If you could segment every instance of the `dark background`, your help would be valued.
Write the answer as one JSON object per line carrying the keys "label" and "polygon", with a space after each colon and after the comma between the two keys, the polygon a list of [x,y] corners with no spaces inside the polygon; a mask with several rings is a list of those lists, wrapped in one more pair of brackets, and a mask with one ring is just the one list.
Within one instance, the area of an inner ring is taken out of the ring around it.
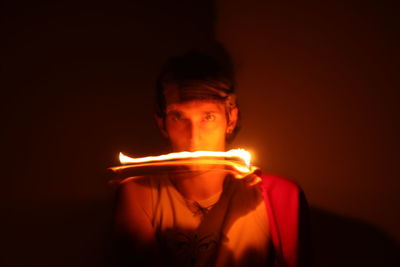
{"label": "dark background", "polygon": [[255,162],[265,170],[294,180],[302,186],[312,207],[311,214],[315,266],[392,266],[398,258],[400,234],[399,201],[399,125],[398,108],[399,20],[394,5],[387,1],[354,3],[294,4],[272,4],[259,1],[152,1],[117,2],[92,5],[67,1],[42,2],[2,1],[2,68],[1,103],[2,127],[1,134],[3,170],[1,192],[1,266],[103,266],[108,256],[114,191],[107,183],[106,168],[117,163],[118,152],[123,151],[138,156],[161,153],[166,146],[153,121],[153,82],[163,62],[169,57],[195,47],[203,48],[218,40],[230,53],[236,66],[239,98],[242,111],[242,129],[233,145],[247,148],[255,152]]}

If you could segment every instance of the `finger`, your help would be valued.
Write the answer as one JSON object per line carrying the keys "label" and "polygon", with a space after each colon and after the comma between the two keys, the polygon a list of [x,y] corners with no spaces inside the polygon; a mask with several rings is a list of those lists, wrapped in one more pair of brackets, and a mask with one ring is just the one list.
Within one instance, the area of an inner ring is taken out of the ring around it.
{"label": "finger", "polygon": [[255,177],[250,181],[248,182],[248,186],[253,186],[261,182],[262,180],[259,176],[255,175],[252,175]]}

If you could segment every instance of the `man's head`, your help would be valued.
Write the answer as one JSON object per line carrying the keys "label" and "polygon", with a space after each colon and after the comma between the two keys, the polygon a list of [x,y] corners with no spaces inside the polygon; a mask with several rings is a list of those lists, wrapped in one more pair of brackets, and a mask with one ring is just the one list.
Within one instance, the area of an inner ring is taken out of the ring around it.
{"label": "man's head", "polygon": [[163,134],[168,138],[174,151],[217,150],[224,150],[226,141],[232,138],[237,131],[238,111],[232,75],[228,70],[214,58],[198,52],[191,52],[179,57],[172,58],[166,65],[157,80],[156,97],[157,121]]}

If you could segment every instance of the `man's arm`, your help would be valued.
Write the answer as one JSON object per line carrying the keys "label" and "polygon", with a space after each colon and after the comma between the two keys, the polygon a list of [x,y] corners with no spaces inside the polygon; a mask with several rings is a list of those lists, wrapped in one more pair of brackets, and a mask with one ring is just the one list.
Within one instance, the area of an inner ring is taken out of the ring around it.
{"label": "man's arm", "polygon": [[158,266],[159,254],[155,234],[151,221],[151,187],[143,183],[133,181],[120,185],[118,196],[115,218],[115,228],[117,245],[116,248],[117,261],[123,266],[127,265],[134,266]]}

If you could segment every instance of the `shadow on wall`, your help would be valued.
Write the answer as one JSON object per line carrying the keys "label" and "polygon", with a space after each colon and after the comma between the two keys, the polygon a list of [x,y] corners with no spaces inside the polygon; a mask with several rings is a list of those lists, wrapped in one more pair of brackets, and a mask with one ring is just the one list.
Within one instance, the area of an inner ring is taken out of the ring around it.
{"label": "shadow on wall", "polygon": [[311,221],[312,229],[311,234],[314,266],[318,267],[343,266],[341,267],[354,266],[373,267],[380,266],[400,266],[400,244],[381,230],[374,226],[362,221],[338,215],[322,209],[311,207]]}

